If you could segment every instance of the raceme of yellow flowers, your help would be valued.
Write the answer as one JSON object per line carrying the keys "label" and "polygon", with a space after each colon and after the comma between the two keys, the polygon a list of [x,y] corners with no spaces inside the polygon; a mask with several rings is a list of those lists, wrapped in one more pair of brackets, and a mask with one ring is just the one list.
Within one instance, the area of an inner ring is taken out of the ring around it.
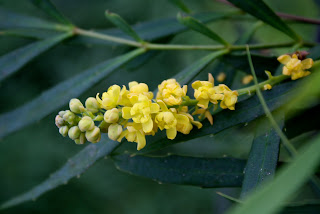
{"label": "raceme of yellow flowers", "polygon": [[[130,142],[136,142],[138,151],[146,146],[146,135],[154,135],[159,130],[165,130],[168,139],[174,139],[178,132],[188,135],[195,125],[199,130],[202,126],[201,122],[196,120],[206,117],[213,125],[213,120],[210,110],[218,105],[223,109],[235,110],[235,105],[238,99],[238,92],[232,90],[224,84],[214,85],[214,79],[210,73],[208,81],[196,81],[191,84],[194,91],[194,100],[187,96],[187,85],[182,86],[174,79],[164,80],[158,87],[158,92],[155,98],[153,92],[149,91],[148,85],[144,83],[130,82],[128,90],[125,86],[112,85],[100,97],[99,93],[95,97],[89,97],[85,102],[85,106],[77,99],[71,99],[69,103],[70,110],[62,111],[56,116],[55,121],[61,135],[68,136],[78,144],[84,144],[87,140],[93,143],[99,142],[101,137],[101,133],[107,133],[110,139],[121,142],[123,138]],[[303,59],[306,55],[301,52],[297,52],[291,55],[283,55],[277,58],[284,65],[282,74],[290,76],[294,80],[309,75],[310,71],[305,71],[313,66],[313,59]],[[269,90],[273,87],[269,84],[265,84],[262,89]],[[193,116],[198,115],[196,119]]]}

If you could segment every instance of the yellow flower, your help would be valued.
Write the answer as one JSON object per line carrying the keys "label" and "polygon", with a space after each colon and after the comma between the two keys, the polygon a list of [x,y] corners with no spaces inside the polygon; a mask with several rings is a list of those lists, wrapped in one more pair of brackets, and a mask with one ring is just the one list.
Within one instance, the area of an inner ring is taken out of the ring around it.
{"label": "yellow flower", "polygon": [[127,129],[121,133],[117,141],[120,143],[124,136],[129,142],[136,142],[137,144],[137,150],[140,150],[145,147],[146,143],[145,134],[144,132],[141,124],[132,122],[133,123],[128,123],[126,126]]}
{"label": "yellow flower", "polygon": [[132,99],[134,102],[132,107],[123,107],[122,110],[122,117],[125,119],[131,119],[136,123],[141,123],[142,125],[143,131],[146,133],[151,132],[153,128],[153,122],[151,116],[151,114],[159,112],[159,105],[155,103],[152,103],[150,99],[146,96],[141,94],[140,93],[137,99]]}
{"label": "yellow flower", "polygon": [[212,80],[212,82],[206,81],[194,81],[196,82],[192,83],[192,88],[194,88],[195,89],[194,96],[198,102],[198,106],[206,109],[207,108],[208,108],[209,101],[214,104],[218,104],[218,100],[222,100],[223,98],[223,94],[221,94],[216,91],[216,86],[215,88]]}
{"label": "yellow flower", "polygon": [[107,110],[114,108],[118,105],[118,102],[120,94],[120,86],[116,85],[115,85],[108,87],[108,91],[103,93],[102,95],[102,99],[99,98],[99,92],[96,96],[96,98],[101,107]]}
{"label": "yellow flower", "polygon": [[177,130],[176,126],[177,124],[177,120],[174,113],[168,109],[164,102],[161,100],[157,100],[157,101],[160,106],[162,111],[157,114],[155,118],[155,122],[156,122],[160,130],[166,129],[166,132],[168,139],[173,139],[175,138],[177,134]]}
{"label": "yellow flower", "polygon": [[127,97],[131,100],[132,97],[137,97],[141,94],[144,95],[150,99],[154,98],[153,97],[153,93],[149,91],[148,85],[144,83],[139,83],[135,81],[131,81],[133,82],[129,82],[129,91]]}
{"label": "yellow flower", "polygon": [[163,100],[166,104],[171,106],[176,105],[180,105],[182,102],[182,97],[185,96],[186,96],[187,90],[187,85],[184,85],[182,89],[180,85],[175,79],[167,79],[169,80],[164,80],[158,87],[159,90],[157,94],[157,100]]}
{"label": "yellow flower", "polygon": [[250,83],[251,81],[252,83],[253,77],[252,75],[247,75],[243,77],[242,80],[242,84],[246,85]]}
{"label": "yellow flower", "polygon": [[272,88],[273,87],[269,84],[265,84],[263,87],[264,90],[271,90]]}
{"label": "yellow flower", "polygon": [[220,72],[217,77],[218,82],[223,82],[226,78],[226,74],[224,72]]}
{"label": "yellow flower", "polygon": [[235,105],[237,101],[238,97],[238,93],[237,91],[233,91],[227,86],[223,84],[220,84],[220,85],[216,87],[216,91],[220,93],[222,92],[223,94],[223,98],[220,104],[220,106],[222,109],[226,109],[227,108],[231,110],[235,110]]}
{"label": "yellow flower", "polygon": [[292,56],[288,55],[282,55],[278,57],[278,61],[283,64],[284,64],[283,70],[283,74],[286,75],[291,76],[291,79],[294,80],[301,78],[310,74],[310,72],[305,70],[311,68],[313,64],[313,60],[310,58],[309,58],[302,60],[298,59],[298,58],[297,54],[293,54]]}

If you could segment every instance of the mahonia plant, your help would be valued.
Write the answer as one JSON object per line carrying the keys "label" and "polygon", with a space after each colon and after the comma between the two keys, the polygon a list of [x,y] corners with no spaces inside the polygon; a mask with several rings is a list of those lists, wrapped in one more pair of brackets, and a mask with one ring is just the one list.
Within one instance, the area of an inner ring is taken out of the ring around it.
{"label": "mahonia plant", "polygon": [[[155,99],[147,84],[134,81],[129,83],[129,89],[124,86],[114,85],[110,86],[106,92],[102,93],[101,99],[99,93],[94,97],[87,98],[84,106],[79,99],[74,98],[70,100],[69,105],[70,110],[60,111],[55,120],[56,125],[59,129],[60,134],[65,137],[68,135],[77,144],[83,144],[87,141],[94,143],[100,142],[101,137],[101,133],[107,133],[110,139],[116,141],[121,142],[125,138],[128,142],[137,142],[137,150],[140,150],[146,146],[146,135],[155,135],[159,129],[166,130],[166,134],[167,138],[173,140],[177,136],[177,132],[188,135],[195,125],[199,130],[202,126],[201,120],[207,118],[213,126],[212,110],[217,109],[218,105],[223,109],[235,110],[235,106],[239,95],[250,94],[257,89],[250,87],[237,90],[232,90],[225,84],[214,85],[214,78],[210,73],[207,81],[196,81],[191,84],[194,91],[194,100],[187,96],[187,85],[182,86],[174,79],[164,80],[158,87],[158,91]],[[259,87],[264,90],[271,90],[272,86],[290,77],[293,81],[311,74],[306,70],[311,68],[314,61],[310,58],[306,58],[307,53],[303,51],[279,56],[278,61],[283,64],[283,75],[273,76],[267,71],[268,80],[260,83]],[[249,84],[253,79],[252,75],[247,75],[242,81],[243,84]]]}

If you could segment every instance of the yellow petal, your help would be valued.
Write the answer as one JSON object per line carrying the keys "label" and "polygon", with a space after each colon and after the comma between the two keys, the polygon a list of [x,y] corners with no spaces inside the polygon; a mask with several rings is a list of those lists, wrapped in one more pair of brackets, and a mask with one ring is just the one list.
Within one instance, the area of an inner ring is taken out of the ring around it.
{"label": "yellow petal", "polygon": [[312,67],[313,65],[313,60],[310,58],[306,58],[308,59],[302,60],[302,62],[301,62],[303,67],[302,68],[302,69],[306,70],[304,69],[308,69]]}
{"label": "yellow petal", "polygon": [[183,89],[182,87],[184,93],[184,97],[186,95],[187,91],[187,85],[183,85]]}
{"label": "yellow petal", "polygon": [[205,112],[205,117],[207,118],[211,125],[213,125],[213,118],[210,112],[208,111]]}
{"label": "yellow petal", "polygon": [[134,81],[130,82],[129,83],[129,91],[133,86],[138,85],[138,82]]}
{"label": "yellow petal", "polygon": [[192,121],[192,124],[196,126],[198,129],[202,128],[202,124],[198,121]]}
{"label": "yellow petal", "polygon": [[161,100],[157,100],[157,102],[159,105],[162,111],[168,111],[168,109],[164,102]]}
{"label": "yellow petal", "polygon": [[192,83],[192,88],[197,89],[202,86],[202,83],[200,81],[196,81]]}
{"label": "yellow petal", "polygon": [[132,118],[132,116],[130,112],[131,111],[131,107],[123,107],[122,110],[122,116],[124,119],[128,119]]}
{"label": "yellow petal", "polygon": [[198,106],[203,108],[206,109],[208,108],[209,100],[200,100],[197,104]]}
{"label": "yellow petal", "polygon": [[123,138],[124,137],[128,134],[128,130],[124,130],[126,131],[123,131],[120,135],[117,140],[119,142],[121,142]]}
{"label": "yellow petal", "polygon": [[151,118],[149,120],[144,123],[142,123],[142,127],[144,132],[147,133],[152,131],[153,127],[153,122]]}
{"label": "yellow petal", "polygon": [[152,103],[150,107],[150,113],[153,114],[151,113],[156,113],[160,111],[160,108],[158,104],[156,103]]}
{"label": "yellow petal", "polygon": [[214,79],[211,73],[208,73],[208,81],[214,85]]}
{"label": "yellow petal", "polygon": [[137,132],[137,150],[140,150],[145,147],[146,143],[145,135],[141,134],[143,133]]}
{"label": "yellow petal", "polygon": [[166,130],[167,138],[172,140],[176,137],[177,133],[177,131],[175,127],[174,128],[168,129]]}
{"label": "yellow petal", "polygon": [[279,62],[283,64],[287,64],[291,59],[292,58],[288,55],[282,55],[277,58],[277,59]]}

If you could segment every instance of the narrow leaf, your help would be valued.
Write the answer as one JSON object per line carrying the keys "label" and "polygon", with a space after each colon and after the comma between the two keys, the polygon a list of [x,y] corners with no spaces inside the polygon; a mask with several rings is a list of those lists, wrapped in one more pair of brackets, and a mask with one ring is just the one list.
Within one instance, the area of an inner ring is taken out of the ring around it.
{"label": "narrow leaf", "polygon": [[106,10],[105,15],[108,19],[110,21],[116,26],[120,29],[125,33],[136,40],[136,41],[141,42],[143,41],[138,35],[126,21],[121,17],[117,14],[107,11]]}
{"label": "narrow leaf", "polygon": [[169,0],[170,2],[179,8],[186,13],[191,13],[191,10],[186,6],[182,0]]}
{"label": "narrow leaf", "polygon": [[209,54],[199,60],[196,61],[186,68],[173,77],[174,78],[178,81],[181,85],[186,84],[191,80],[203,70],[207,65],[217,58],[223,55],[228,53],[228,50],[220,50],[222,51],[217,51]]}
{"label": "narrow leaf", "polygon": [[17,71],[26,64],[38,56],[52,47],[56,45],[65,39],[73,35],[72,34],[71,32],[67,32],[69,33],[62,34],[55,37],[50,38],[32,43],[20,48],[8,53],[7,54],[0,57],[0,82]]}
{"label": "narrow leaf", "polygon": [[0,8],[0,28],[2,29],[23,28],[35,28],[46,29],[57,30],[57,28],[61,27],[61,25],[56,23],[52,22],[42,19],[21,14],[2,8]]}
{"label": "narrow leaf", "polygon": [[[278,160],[279,153],[280,139],[276,131],[272,127],[271,129],[269,121],[267,118],[263,118],[263,120],[258,123],[256,127],[256,135],[253,142],[247,163],[245,169],[244,181],[243,182],[241,194],[241,198],[245,198],[250,192],[256,188],[263,182],[268,179],[273,178],[276,168]],[[284,122],[284,117],[282,112],[279,112],[277,116],[276,114],[274,118],[278,118],[278,123],[282,129]],[[261,133],[260,130],[264,130],[268,130]],[[269,126],[269,129],[264,127]]]}
{"label": "narrow leaf", "polygon": [[116,69],[137,56],[145,52],[143,49],[136,49],[136,50],[106,61],[77,75],[72,78],[62,82],[50,89],[44,92],[38,97],[26,104],[12,111],[0,115],[0,138],[20,129],[27,125],[39,120],[66,103],[73,97],[77,97],[92,86],[100,81]]}
{"label": "narrow leaf", "polygon": [[27,192],[15,197],[12,199],[1,204],[0,209],[5,209],[13,206],[18,205],[24,202],[34,200],[43,194],[59,186],[67,183],[70,179],[74,177],[79,176],[98,160],[103,157],[109,154],[117,147],[119,143],[111,140],[104,139],[102,142],[95,144],[91,144],[86,147],[80,152],[68,160],[68,161],[65,165],[55,172],[47,179]]}
{"label": "narrow leaf", "polygon": [[300,37],[288,26],[278,17],[272,9],[261,0],[228,0],[234,5],[248,13],[257,18],[286,34],[295,40],[299,41]]}
{"label": "narrow leaf", "polygon": [[71,25],[72,25],[70,21],[65,18],[57,9],[51,2],[50,0],[31,0],[32,3],[37,7],[41,9],[49,15],[54,18],[58,21],[64,24]]}
{"label": "narrow leaf", "polygon": [[270,181],[264,185],[255,192],[249,197],[244,202],[241,206],[237,206],[228,213],[231,214],[257,214],[255,213],[263,214],[276,213],[285,205],[284,202],[292,196],[294,192],[298,190],[310,177],[316,169],[320,162],[320,153],[315,151],[320,151],[320,135],[316,139],[306,145],[299,153],[295,159],[278,173],[273,181]]}
{"label": "narrow leaf", "polygon": [[205,187],[240,187],[243,179],[243,172],[245,164],[244,160],[229,158],[202,158],[182,156],[173,155],[162,157],[151,157],[138,155],[133,157],[129,155],[124,154],[112,157],[117,168],[128,173],[149,178],[158,182],[163,183],[190,185]]}
{"label": "narrow leaf", "polygon": [[226,46],[230,44],[227,42],[217,34],[210,29],[204,24],[198,20],[194,18],[189,16],[185,16],[180,13],[178,13],[177,17],[178,21],[189,28],[202,34],[210,38],[215,41],[216,41]]}

